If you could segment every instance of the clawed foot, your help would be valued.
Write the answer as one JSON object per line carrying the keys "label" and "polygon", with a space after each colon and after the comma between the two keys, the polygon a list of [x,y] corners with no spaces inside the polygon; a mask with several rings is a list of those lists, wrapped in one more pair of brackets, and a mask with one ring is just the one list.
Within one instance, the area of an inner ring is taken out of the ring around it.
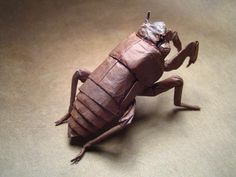
{"label": "clawed foot", "polygon": [[190,53],[189,57],[190,57],[188,64],[186,67],[189,67],[190,65],[195,63],[197,59],[198,55],[199,46],[199,42],[197,41],[193,42],[191,42],[188,46],[190,49]]}
{"label": "clawed foot", "polygon": [[67,123],[68,118],[70,117],[70,113],[67,113],[67,114],[57,121],[55,122],[55,126],[62,125],[60,124]]}
{"label": "clawed foot", "polygon": [[86,150],[86,149],[87,148],[83,147],[79,155],[73,159],[71,161],[71,165],[77,164],[81,159],[83,156]]}
{"label": "clawed foot", "polygon": [[71,160],[71,165],[77,164],[80,160],[81,160],[82,156],[77,156],[77,157]]}
{"label": "clawed foot", "polygon": [[177,106],[185,108],[189,110],[199,111],[201,108],[198,106],[194,105],[190,105],[183,103],[179,104],[181,105],[175,105]]}

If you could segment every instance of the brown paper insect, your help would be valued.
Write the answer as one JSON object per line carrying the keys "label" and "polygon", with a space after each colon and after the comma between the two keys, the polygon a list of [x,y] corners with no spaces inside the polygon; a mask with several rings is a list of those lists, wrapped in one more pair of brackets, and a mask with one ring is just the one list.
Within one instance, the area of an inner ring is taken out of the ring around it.
{"label": "brown paper insect", "polygon": [[[72,163],[78,163],[87,149],[105,139],[109,136],[125,128],[131,123],[134,116],[135,104],[135,96],[155,96],[170,89],[174,88],[174,105],[186,108],[192,110],[200,110],[199,106],[194,106],[183,103],[181,99],[183,86],[183,79],[178,76],[173,76],[161,81],[157,82],[164,72],[178,69],[183,63],[188,56],[190,58],[187,67],[196,62],[199,46],[198,40],[190,43],[183,49],[179,38],[177,32],[167,29],[163,22],[149,23],[150,12],[148,12],[145,21],[136,33],[132,33],[130,36],[113,49],[103,63],[92,72],[80,69],[74,73],[72,78],[70,104],[69,109],[67,114],[59,120],[55,122],[57,126],[68,121],[68,136],[72,139],[83,145],[81,152],[77,157],[71,160]],[[170,40],[179,52],[176,56],[168,60],[164,60],[170,51]],[[79,79],[84,84],[79,88],[79,92],[76,96],[77,84]]]}

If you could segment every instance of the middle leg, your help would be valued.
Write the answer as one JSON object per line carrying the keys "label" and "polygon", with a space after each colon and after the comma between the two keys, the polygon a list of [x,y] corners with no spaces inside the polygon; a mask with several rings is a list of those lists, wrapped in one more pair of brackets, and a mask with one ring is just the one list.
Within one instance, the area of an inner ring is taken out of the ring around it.
{"label": "middle leg", "polygon": [[174,105],[186,108],[186,109],[195,110],[200,110],[200,107],[183,103],[182,100],[183,81],[183,80],[181,77],[177,76],[173,76],[171,77],[166,79],[162,81],[156,83],[151,87],[147,88],[140,96],[154,96],[159,95],[159,94],[167,91],[173,88],[175,88],[174,93]]}

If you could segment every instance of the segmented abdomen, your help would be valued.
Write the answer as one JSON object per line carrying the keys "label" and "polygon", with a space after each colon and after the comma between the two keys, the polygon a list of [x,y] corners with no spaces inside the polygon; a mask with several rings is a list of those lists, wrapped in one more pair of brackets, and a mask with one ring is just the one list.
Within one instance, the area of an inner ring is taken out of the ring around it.
{"label": "segmented abdomen", "polygon": [[102,132],[109,126],[113,124],[114,124],[115,120],[116,120],[114,115],[97,103],[84,93],[80,92],[77,96],[77,97],[73,105],[73,108],[71,112],[71,116],[68,121],[69,129],[69,137],[79,137],[84,140],[87,140],[91,139],[95,137]]}
{"label": "segmented abdomen", "polygon": [[137,91],[140,86],[135,77],[129,70],[129,69],[117,60],[111,57],[108,57],[89,77],[86,81],[79,89],[80,91],[78,95],[76,100],[73,105],[73,109],[71,113],[71,117],[68,121],[69,127],[69,137],[80,137],[83,139],[88,140],[93,138],[115,125],[126,110],[129,105],[136,95]]}

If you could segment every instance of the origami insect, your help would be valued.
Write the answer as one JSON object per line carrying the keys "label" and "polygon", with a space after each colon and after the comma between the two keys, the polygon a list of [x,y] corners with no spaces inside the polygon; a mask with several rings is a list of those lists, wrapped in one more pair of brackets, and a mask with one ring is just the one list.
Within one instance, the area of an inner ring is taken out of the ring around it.
{"label": "origami insect", "polygon": [[[131,123],[134,116],[135,104],[135,96],[155,96],[170,89],[174,88],[174,105],[192,110],[201,110],[198,106],[189,105],[182,102],[181,98],[183,86],[183,79],[178,76],[173,76],[161,81],[158,81],[164,72],[178,69],[183,63],[188,56],[189,58],[187,67],[194,63],[197,59],[199,46],[198,40],[190,43],[183,49],[179,38],[177,32],[167,29],[164,22],[149,23],[150,12],[148,12],[144,22],[136,33],[133,33],[112,50],[103,63],[92,72],[80,69],[74,73],[72,78],[70,104],[69,109],[67,114],[55,123],[59,125],[68,121],[68,136],[72,139],[83,145],[80,154],[75,158],[71,160],[72,164],[80,161],[87,148],[105,139],[109,136],[125,128]],[[170,44],[171,40],[178,51],[177,55],[171,59],[165,60],[171,49]],[[76,96],[77,84],[79,79],[84,84],[79,88],[79,92]]]}

